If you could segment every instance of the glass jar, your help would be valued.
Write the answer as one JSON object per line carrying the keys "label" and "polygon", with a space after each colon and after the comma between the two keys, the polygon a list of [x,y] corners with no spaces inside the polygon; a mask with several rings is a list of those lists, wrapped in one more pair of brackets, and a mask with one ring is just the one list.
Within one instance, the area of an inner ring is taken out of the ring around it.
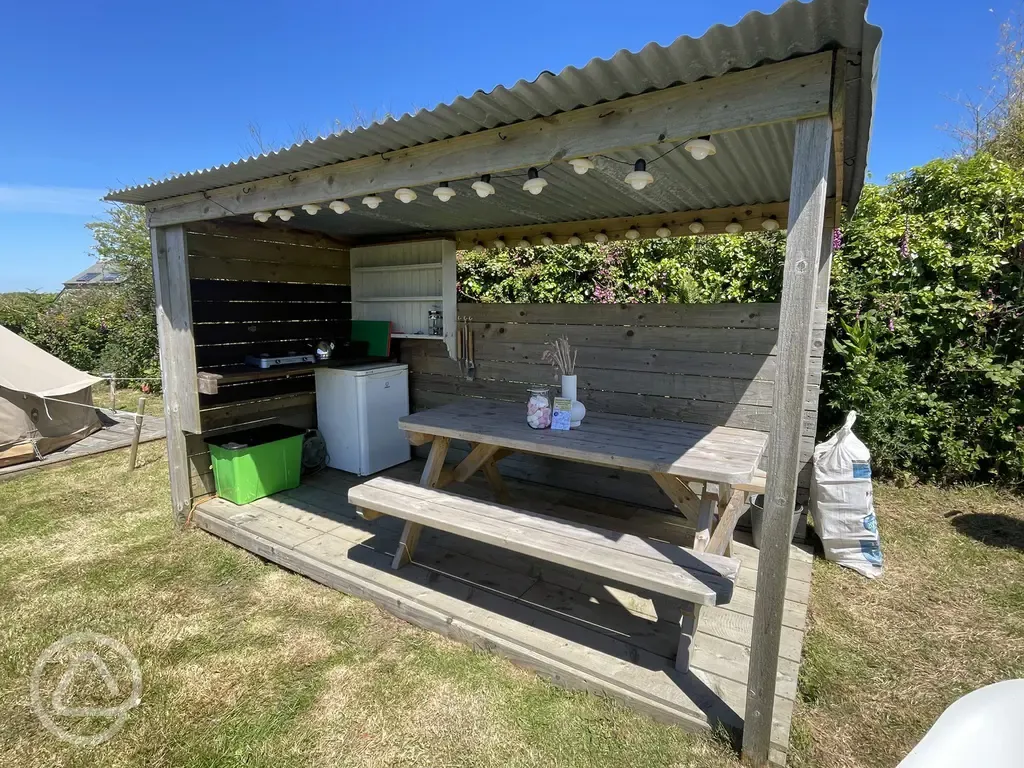
{"label": "glass jar", "polygon": [[527,421],[529,426],[535,429],[545,429],[550,427],[552,418],[552,407],[549,387],[545,386],[528,388],[530,395],[528,402]]}

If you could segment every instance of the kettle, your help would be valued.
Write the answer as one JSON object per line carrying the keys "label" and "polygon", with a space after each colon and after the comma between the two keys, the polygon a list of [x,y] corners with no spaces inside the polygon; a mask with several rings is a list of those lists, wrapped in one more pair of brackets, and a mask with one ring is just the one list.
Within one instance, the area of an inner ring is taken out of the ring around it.
{"label": "kettle", "polygon": [[323,340],[318,343],[315,352],[316,356],[319,361],[325,361],[331,358],[332,353],[335,347],[334,342]]}

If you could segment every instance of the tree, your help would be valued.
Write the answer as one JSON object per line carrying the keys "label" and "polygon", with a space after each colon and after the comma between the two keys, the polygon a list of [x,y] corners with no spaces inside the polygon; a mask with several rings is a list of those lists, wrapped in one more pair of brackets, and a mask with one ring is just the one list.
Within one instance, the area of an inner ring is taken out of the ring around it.
{"label": "tree", "polygon": [[1018,168],[1024,167],[1024,18],[1015,13],[1001,25],[997,59],[993,70],[992,83],[977,100],[969,99],[960,101],[967,114],[964,120],[951,131],[959,142],[962,155],[968,157],[983,151]]}

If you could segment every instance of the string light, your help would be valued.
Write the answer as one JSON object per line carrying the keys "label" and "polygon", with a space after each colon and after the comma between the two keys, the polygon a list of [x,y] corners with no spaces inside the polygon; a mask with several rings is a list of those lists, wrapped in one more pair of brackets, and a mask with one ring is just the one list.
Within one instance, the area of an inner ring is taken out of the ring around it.
{"label": "string light", "polygon": [[417,199],[418,195],[415,191],[409,188],[399,188],[395,193],[395,197],[403,203],[407,204]]}
{"label": "string light", "polygon": [[544,234],[541,238],[541,244],[544,246],[552,246],[554,243],[554,241],[550,234]]}
{"label": "string light", "polygon": [[574,232],[568,239],[568,244],[574,246],[578,246],[582,244],[582,239]]}
{"label": "string light", "polygon": [[735,234],[739,233],[743,231],[743,226],[738,222],[736,218],[733,218],[730,223],[726,225],[725,230],[728,234]]}
{"label": "string light", "polygon": [[351,206],[343,200],[335,200],[330,203],[328,207],[337,214],[341,215],[349,211]]}
{"label": "string light", "polygon": [[492,243],[492,247],[502,251],[507,248],[507,244],[503,237],[498,236]]}
{"label": "string light", "polygon": [[715,146],[712,142],[710,136],[704,136],[687,141],[684,145],[684,150],[690,153],[695,160],[702,160],[712,155],[716,154],[717,150]]}
{"label": "string light", "polygon": [[689,231],[694,234],[702,234],[705,230],[705,226],[701,219],[696,219],[688,225]]}
{"label": "string light", "polygon": [[764,230],[769,231],[775,231],[779,229],[779,223],[775,215],[773,215],[767,218],[761,220],[761,226]]}
{"label": "string light", "polygon": [[531,167],[528,171],[528,179],[523,185],[524,191],[528,191],[534,195],[539,195],[548,184],[547,180],[540,177],[537,168]]}
{"label": "string light", "polygon": [[454,189],[450,189],[448,181],[444,181],[439,183],[439,184],[432,192],[433,196],[443,203],[448,201],[457,194]]}
{"label": "string light", "polygon": [[670,237],[672,233],[670,228],[664,225],[663,225],[657,229],[655,233],[657,237],[662,239],[666,239]]}
{"label": "string light", "polygon": [[311,216],[315,215],[321,210],[321,206],[317,204],[305,204],[301,206],[301,207],[304,212]]}
{"label": "string light", "polygon": [[609,241],[609,237],[606,232],[603,230],[595,234],[594,239],[596,243],[600,244],[604,244]]}
{"label": "string light", "polygon": [[283,221],[286,222],[293,218],[295,214],[291,210],[287,209],[278,209],[275,213],[276,216]]}
{"label": "string light", "polygon": [[646,169],[646,161],[642,159],[638,159],[634,165],[634,170],[630,172],[625,176],[624,181],[634,189],[638,191],[643,189],[647,186],[654,183],[654,178]]}
{"label": "string light", "polygon": [[595,163],[589,158],[576,158],[568,161],[573,168],[576,174],[583,175],[595,167]]}
{"label": "string light", "polygon": [[266,211],[260,211],[253,214],[254,220],[261,223],[266,223],[271,218],[272,214]]}
{"label": "string light", "polygon": [[495,194],[495,189],[490,182],[491,177],[490,174],[483,174],[480,179],[472,184],[472,188],[481,199]]}
{"label": "string light", "polygon": [[375,195],[369,195],[362,198],[362,203],[372,210],[376,210],[380,206],[383,201],[379,196]]}
{"label": "string light", "polygon": [[517,243],[517,247],[522,248],[533,248],[531,243],[526,237],[522,237]]}
{"label": "string light", "polygon": [[624,232],[624,237],[628,240],[636,240],[640,238],[640,233],[634,226]]}

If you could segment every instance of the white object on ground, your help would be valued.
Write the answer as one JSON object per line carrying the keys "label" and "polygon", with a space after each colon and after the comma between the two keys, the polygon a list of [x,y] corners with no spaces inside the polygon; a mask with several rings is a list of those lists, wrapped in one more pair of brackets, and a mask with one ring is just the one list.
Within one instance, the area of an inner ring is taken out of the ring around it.
{"label": "white object on ground", "polygon": [[874,512],[869,449],[851,432],[857,413],[851,410],[844,425],[829,439],[815,447],[813,471],[810,494],[810,509],[816,532],[822,541],[826,558],[872,579],[882,575],[882,556],[876,516]]}
{"label": "white object on ground", "polygon": [[1015,768],[1021,765],[1024,754],[1024,680],[1016,679],[992,684],[965,695],[948,707],[922,739],[899,765],[898,768],[960,768],[964,766],[983,766],[987,768]]}

